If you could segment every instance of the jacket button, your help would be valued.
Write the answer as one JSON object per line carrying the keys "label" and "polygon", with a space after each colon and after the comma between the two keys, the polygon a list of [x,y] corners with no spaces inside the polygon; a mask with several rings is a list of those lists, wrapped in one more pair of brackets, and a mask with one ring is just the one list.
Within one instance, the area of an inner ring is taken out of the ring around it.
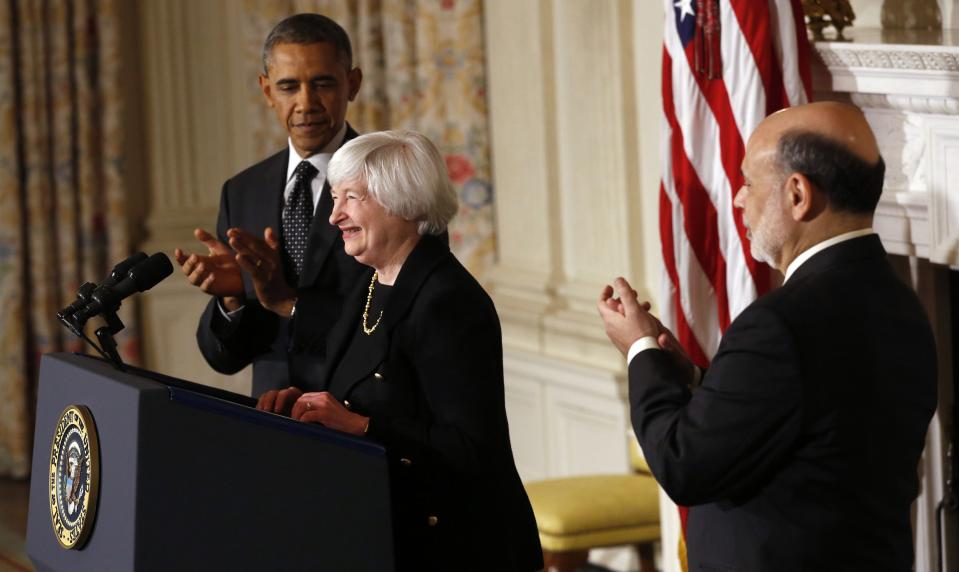
{"label": "jacket button", "polygon": [[374,374],[374,378],[377,380],[382,381],[384,378],[383,374],[382,374],[379,372],[375,372]]}
{"label": "jacket button", "polygon": [[430,527],[433,527],[437,525],[438,521],[438,517],[432,515],[428,517],[427,522]]}
{"label": "jacket button", "polygon": [[344,406],[349,410],[351,410],[352,409],[351,404],[349,401],[350,400],[344,400]]}
{"label": "jacket button", "polygon": [[412,465],[412,461],[410,459],[406,458],[400,458],[400,463],[405,466],[408,467]]}

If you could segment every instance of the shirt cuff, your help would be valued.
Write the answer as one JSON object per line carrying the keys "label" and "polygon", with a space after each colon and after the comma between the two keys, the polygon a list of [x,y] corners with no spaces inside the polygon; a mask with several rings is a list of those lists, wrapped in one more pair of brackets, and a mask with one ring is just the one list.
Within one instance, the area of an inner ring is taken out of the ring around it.
{"label": "shirt cuff", "polygon": [[227,311],[224,307],[221,299],[217,296],[216,303],[218,308],[222,315],[228,322],[232,322],[239,319],[242,315],[245,305],[241,306],[235,310],[231,311]]}
{"label": "shirt cuff", "polygon": [[629,348],[626,361],[627,367],[634,357],[643,351],[651,349],[660,349],[656,337],[652,336],[645,336],[634,342]]}

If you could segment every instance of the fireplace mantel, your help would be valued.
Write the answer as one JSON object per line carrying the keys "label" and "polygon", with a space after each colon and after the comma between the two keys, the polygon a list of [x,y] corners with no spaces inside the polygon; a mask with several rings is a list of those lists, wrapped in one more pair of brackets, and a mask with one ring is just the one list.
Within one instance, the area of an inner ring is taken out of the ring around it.
{"label": "fireplace mantel", "polygon": [[919,257],[934,263],[959,268],[959,35],[956,31],[936,33],[899,33],[874,29],[857,29],[849,32],[849,41],[824,41],[815,43],[814,73],[815,99],[838,99],[850,101],[863,109],[877,135],[887,166],[885,189],[877,213],[875,226],[890,253]]}

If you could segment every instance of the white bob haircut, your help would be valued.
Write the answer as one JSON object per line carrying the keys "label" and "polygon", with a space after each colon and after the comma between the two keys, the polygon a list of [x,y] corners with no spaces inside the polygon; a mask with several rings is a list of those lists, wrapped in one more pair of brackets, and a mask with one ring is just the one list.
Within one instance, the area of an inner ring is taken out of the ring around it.
{"label": "white bob haircut", "polygon": [[404,129],[369,133],[357,137],[344,144],[332,157],[328,166],[327,177],[331,187],[354,181],[366,182],[368,195],[381,204],[388,213],[418,223],[418,234],[442,234],[458,210],[458,197],[449,179],[444,159],[434,144],[422,134]]}

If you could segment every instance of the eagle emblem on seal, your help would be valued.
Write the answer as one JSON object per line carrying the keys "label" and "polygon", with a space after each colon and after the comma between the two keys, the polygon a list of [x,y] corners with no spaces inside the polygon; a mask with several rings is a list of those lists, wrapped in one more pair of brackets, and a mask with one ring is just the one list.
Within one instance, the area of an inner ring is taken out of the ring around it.
{"label": "eagle emblem on seal", "polygon": [[80,549],[85,543],[92,529],[96,510],[99,484],[99,445],[94,421],[90,409],[81,405],[70,405],[61,414],[57,423],[51,448],[49,480],[49,499],[53,531],[60,545],[66,549]]}

